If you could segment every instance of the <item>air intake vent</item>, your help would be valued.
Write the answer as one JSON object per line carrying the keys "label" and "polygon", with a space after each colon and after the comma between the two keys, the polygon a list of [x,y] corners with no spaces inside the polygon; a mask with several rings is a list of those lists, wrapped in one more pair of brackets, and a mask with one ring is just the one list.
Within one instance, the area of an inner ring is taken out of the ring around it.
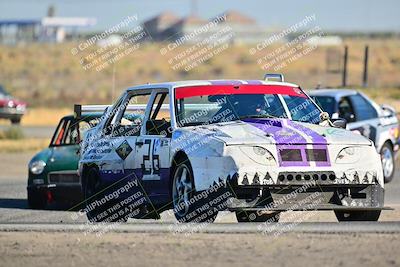
{"label": "air intake vent", "polygon": [[327,153],[325,149],[306,149],[306,151],[307,161],[324,162],[328,161],[327,160]]}
{"label": "air intake vent", "polygon": [[282,161],[302,161],[301,150],[299,149],[283,149],[279,151],[281,152],[280,153]]}

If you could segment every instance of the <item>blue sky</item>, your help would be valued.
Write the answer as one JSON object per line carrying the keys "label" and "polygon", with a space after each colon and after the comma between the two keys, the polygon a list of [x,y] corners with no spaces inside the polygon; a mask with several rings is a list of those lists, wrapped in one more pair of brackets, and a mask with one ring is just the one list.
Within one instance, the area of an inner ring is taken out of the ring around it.
{"label": "blue sky", "polygon": [[[198,15],[205,18],[209,18],[228,10],[237,10],[256,19],[260,25],[268,26],[285,27],[297,22],[307,15],[316,14],[317,19],[316,23],[325,31],[361,31],[365,32],[376,31],[393,31],[400,32],[400,0],[382,0],[378,1],[368,0],[337,0],[333,1],[303,0],[258,1],[254,0],[197,0]],[[49,5],[53,4],[56,8],[56,15],[61,16],[73,16],[96,17],[97,23],[93,30],[103,30],[117,23],[126,16],[137,14],[140,22],[165,10],[173,11],[178,15],[184,16],[189,14],[191,9],[191,1],[179,0],[144,0],[138,1],[130,0],[22,0],[0,0],[0,19],[21,18],[39,18],[45,15]]]}

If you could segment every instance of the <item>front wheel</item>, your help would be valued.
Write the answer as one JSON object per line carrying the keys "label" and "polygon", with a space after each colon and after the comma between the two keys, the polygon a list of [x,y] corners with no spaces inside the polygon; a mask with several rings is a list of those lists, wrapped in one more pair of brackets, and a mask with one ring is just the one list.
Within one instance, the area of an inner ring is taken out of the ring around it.
{"label": "front wheel", "polygon": [[382,148],[380,154],[381,156],[382,166],[384,174],[384,182],[386,183],[390,182],[393,178],[394,177],[395,163],[394,155],[393,151],[391,147],[388,143],[385,143]]}
{"label": "front wheel", "polygon": [[84,181],[83,185],[84,189],[85,209],[86,215],[90,222],[126,222],[127,218],[121,215],[120,212],[118,201],[108,200],[103,197],[110,191],[105,191],[101,185],[100,178],[98,172],[96,168],[90,168],[84,175]]}
{"label": "front wheel", "polygon": [[29,189],[27,193],[28,204],[29,208],[34,209],[45,209],[47,201],[43,195],[43,194],[32,192]]}
{"label": "front wheel", "polygon": [[339,222],[346,221],[378,221],[381,211],[379,210],[374,210],[372,211],[335,211],[335,213],[336,217]]}
{"label": "front wheel", "polygon": [[210,223],[214,222],[218,214],[218,210],[209,206],[207,197],[200,196],[195,190],[193,180],[193,172],[189,161],[186,159],[178,162],[173,174],[172,194],[174,215],[179,222],[193,222],[197,223],[204,222]]}
{"label": "front wheel", "polygon": [[20,124],[21,120],[21,117],[16,117],[18,118],[14,118],[10,119],[10,120],[12,124],[16,125]]}

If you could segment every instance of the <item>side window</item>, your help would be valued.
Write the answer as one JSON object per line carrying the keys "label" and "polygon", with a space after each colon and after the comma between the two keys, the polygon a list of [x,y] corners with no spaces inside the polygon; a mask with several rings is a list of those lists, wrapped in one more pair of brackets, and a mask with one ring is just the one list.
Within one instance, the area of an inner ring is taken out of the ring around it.
{"label": "side window", "polygon": [[65,137],[64,142],[67,145],[78,144],[79,142],[78,124],[76,122],[72,121],[70,121]]}
{"label": "side window", "polygon": [[142,105],[146,106],[150,97],[150,93],[148,94],[134,95],[127,99],[118,109],[119,109],[110,120],[110,124],[112,131],[112,136],[136,136],[140,135],[140,129],[143,123],[145,108],[138,108],[137,105]]}
{"label": "side window", "polygon": [[170,121],[171,121],[169,108],[168,110],[163,109],[163,105],[168,104],[169,97],[167,92],[163,93],[157,93],[155,100],[152,106],[150,117],[146,124],[146,134],[151,135],[160,135],[169,136],[170,134],[168,130],[171,125]]}
{"label": "side window", "polygon": [[63,119],[59,124],[51,142],[51,145],[56,146],[60,145],[63,143],[63,139],[65,135],[65,130],[68,126],[67,125],[69,121],[65,119]]}
{"label": "side window", "polygon": [[359,121],[367,120],[377,118],[378,116],[376,109],[361,95],[357,94],[358,95],[354,95],[350,96],[350,99],[356,112],[356,120]]}
{"label": "side window", "polygon": [[116,123],[117,116],[119,115],[124,106],[122,103],[123,102],[123,98],[120,98],[110,109],[106,111],[104,115],[106,120],[107,120],[103,129],[103,133],[106,135],[110,135]]}
{"label": "side window", "polygon": [[51,143],[52,146],[72,145],[79,144],[80,140],[79,126],[77,122],[73,120],[69,119],[65,119],[60,122],[53,139]]}
{"label": "side window", "polygon": [[347,120],[347,122],[353,122],[356,120],[354,111],[351,103],[348,97],[344,97],[339,101],[338,105],[339,117]]}

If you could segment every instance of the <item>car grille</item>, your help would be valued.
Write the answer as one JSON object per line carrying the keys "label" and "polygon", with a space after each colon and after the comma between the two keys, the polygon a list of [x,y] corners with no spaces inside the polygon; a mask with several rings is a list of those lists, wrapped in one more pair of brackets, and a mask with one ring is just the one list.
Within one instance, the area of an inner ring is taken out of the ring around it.
{"label": "car grille", "polygon": [[300,149],[280,149],[279,151],[281,159],[284,162],[301,162],[307,160],[305,161],[311,162],[309,161],[318,162],[327,162],[328,158],[326,149],[305,149],[305,151],[306,159],[304,159]]}
{"label": "car grille", "polygon": [[74,173],[49,173],[48,177],[49,179],[49,183],[54,183],[71,184],[80,183],[80,178],[76,172]]}

